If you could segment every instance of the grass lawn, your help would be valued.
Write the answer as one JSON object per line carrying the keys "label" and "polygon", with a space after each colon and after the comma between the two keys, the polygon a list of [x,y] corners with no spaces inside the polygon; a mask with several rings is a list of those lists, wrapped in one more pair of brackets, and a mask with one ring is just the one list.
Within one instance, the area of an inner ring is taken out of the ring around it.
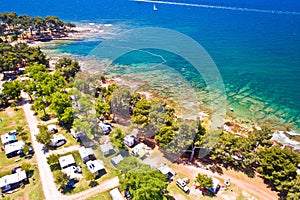
{"label": "grass lawn", "polygon": [[2,110],[0,112],[0,119],[1,117],[2,121],[0,121],[0,134],[3,134],[15,129],[19,126],[25,127],[23,128],[26,130],[28,130],[27,123],[23,109],[18,109],[16,112],[15,110],[11,108],[6,108],[8,109]]}
{"label": "grass lawn", "polygon": [[66,144],[62,146],[62,147],[66,148],[72,146],[80,144],[76,141],[76,140],[72,135],[71,133],[67,133],[66,130],[62,130],[57,134],[61,134],[66,138],[67,142]]}
{"label": "grass lawn", "polygon": [[74,146],[79,144],[76,140],[71,134],[72,133],[67,133],[66,130],[62,129],[59,129],[58,133],[55,133],[55,135],[57,135],[61,134],[65,137],[67,142],[63,145],[59,147],[52,147],[49,149],[54,150],[58,150],[64,148],[71,147],[69,146]]}
{"label": "grass lawn", "polygon": [[[29,179],[29,184],[26,184],[24,188],[18,188],[20,189],[16,192],[15,193],[6,195],[4,199],[7,200],[14,199],[22,199],[39,200],[44,199],[44,195],[42,189],[42,184],[39,175],[38,168],[36,164],[33,165],[34,172],[33,176],[30,178]],[[9,170],[8,172],[10,172]]]}
{"label": "grass lawn", "polygon": [[[88,171],[87,167],[86,166],[82,161],[78,151],[73,151],[75,152],[71,152],[71,153],[73,156],[77,165],[77,166],[81,165],[83,178],[78,181],[75,185],[75,187],[74,189],[67,192],[66,195],[69,195],[81,192],[90,188],[89,183],[90,185],[90,181],[87,181],[86,178],[85,178]],[[104,159],[104,155],[103,157],[102,153],[95,153],[100,151],[99,150],[98,148],[96,149],[94,149],[95,154],[97,158],[103,161],[105,166],[106,172],[107,173],[97,179],[96,180],[98,184],[106,180],[114,177],[117,175],[117,171],[116,170],[110,162],[109,159]],[[60,157],[63,156],[71,154],[69,153],[65,154],[59,155]],[[102,154],[102,158],[101,156]]]}
{"label": "grass lawn", "polygon": [[189,200],[193,200],[191,197],[184,192],[177,186],[175,181],[173,181],[173,182],[169,184],[167,189],[169,193],[170,196],[173,196],[175,194],[179,194],[185,197],[185,199]]}
{"label": "grass lawn", "polygon": [[[20,158],[19,157],[7,158],[4,151],[0,149],[0,177],[5,176],[3,175],[11,174],[11,170],[15,167],[20,166],[25,162],[32,164],[34,171],[33,177],[29,178],[29,184],[25,185],[25,187],[20,189],[16,192],[12,194],[6,195],[5,199],[28,199],[37,200],[44,199],[44,195],[42,189],[42,184],[39,175],[38,166],[37,168],[36,158],[34,157],[30,159],[22,158],[18,162],[14,161]],[[31,138],[24,111],[21,109],[15,110],[11,108],[9,108],[0,111],[0,117],[3,121],[0,121],[0,134],[4,134],[12,130],[16,130],[18,126],[22,126],[27,133],[28,137],[28,141],[31,141]],[[20,136],[18,134],[16,139],[21,140]],[[2,142],[1,145],[2,147]]]}
{"label": "grass lawn", "polygon": [[[18,109],[16,112],[13,108],[8,108],[5,110],[0,111],[0,117],[3,121],[0,121],[0,133],[1,135],[13,130],[17,129],[18,126],[22,126],[24,128],[24,132],[26,132],[28,137],[28,141],[32,140],[29,133],[29,129],[23,109]],[[7,171],[7,167],[12,165],[16,166],[21,165],[24,160],[27,160],[23,157],[20,161],[16,162],[15,161],[20,157],[7,158],[4,151],[4,146],[3,148],[2,144],[0,140],[1,147],[0,152],[0,173],[3,171]],[[21,141],[21,139],[19,135],[17,135],[17,139]],[[10,167],[13,168],[13,167],[14,166]]]}
{"label": "grass lawn", "polygon": [[89,198],[86,200],[111,200],[111,198],[109,192],[110,191],[105,191],[107,192],[100,193]]}

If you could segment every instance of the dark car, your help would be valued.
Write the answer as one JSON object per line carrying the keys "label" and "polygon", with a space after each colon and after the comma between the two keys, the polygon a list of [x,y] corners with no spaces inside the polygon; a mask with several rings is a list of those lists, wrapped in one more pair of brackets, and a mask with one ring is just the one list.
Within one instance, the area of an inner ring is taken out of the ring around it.
{"label": "dark car", "polygon": [[12,169],[12,171],[13,175],[15,173],[17,173],[17,172],[22,170],[21,166],[18,166]]}
{"label": "dark car", "polygon": [[127,189],[125,192],[125,196],[127,200],[131,200],[131,195],[129,191]]}

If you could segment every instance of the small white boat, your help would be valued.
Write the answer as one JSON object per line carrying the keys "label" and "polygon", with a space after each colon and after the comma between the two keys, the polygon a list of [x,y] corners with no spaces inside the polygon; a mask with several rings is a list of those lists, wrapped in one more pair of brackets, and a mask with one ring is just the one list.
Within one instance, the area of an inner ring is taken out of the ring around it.
{"label": "small white boat", "polygon": [[158,10],[155,4],[153,6],[153,10],[156,11]]}

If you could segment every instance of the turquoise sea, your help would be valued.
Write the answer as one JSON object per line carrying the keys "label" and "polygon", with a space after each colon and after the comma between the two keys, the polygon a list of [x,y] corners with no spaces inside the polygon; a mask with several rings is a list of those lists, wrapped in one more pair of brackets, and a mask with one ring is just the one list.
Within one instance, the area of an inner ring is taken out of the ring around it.
{"label": "turquoise sea", "polygon": [[[153,10],[154,3],[140,2],[125,0],[100,0],[96,1],[90,0],[29,0],[25,1],[15,0],[6,1],[0,0],[0,11],[14,11],[20,14],[25,14],[33,16],[40,16],[55,15],[64,20],[72,21],[81,24],[111,24],[106,26],[109,33],[106,37],[126,29],[141,27],[162,27],[178,31],[187,35],[199,42],[207,51],[216,63],[224,81],[227,95],[227,108],[232,107],[234,112],[228,112],[229,114],[246,121],[262,123],[271,122],[280,129],[283,124],[299,132],[300,126],[300,1],[294,0],[267,0],[263,1],[255,0],[250,1],[244,0],[171,0],[167,2],[155,3],[158,10]],[[83,41],[74,42],[55,46],[55,52],[76,54],[82,56],[88,55],[91,50],[101,43],[106,38],[94,36]],[[153,58],[135,54],[118,60],[119,64],[131,66],[153,62]],[[187,64],[178,58],[161,52],[164,57],[168,59],[169,66],[180,68]],[[194,75],[186,72],[186,78],[192,80]],[[137,59],[139,55],[142,59]]]}

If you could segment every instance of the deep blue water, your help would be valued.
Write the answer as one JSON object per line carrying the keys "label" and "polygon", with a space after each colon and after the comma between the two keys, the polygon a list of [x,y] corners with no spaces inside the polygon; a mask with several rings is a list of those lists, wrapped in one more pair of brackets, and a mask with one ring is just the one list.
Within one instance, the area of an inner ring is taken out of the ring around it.
{"label": "deep blue water", "polygon": [[[179,31],[191,37],[200,43],[208,52],[217,64],[227,88],[229,105],[240,110],[242,115],[247,115],[248,111],[254,118],[257,112],[264,112],[268,108],[272,109],[265,114],[280,118],[282,123],[291,122],[299,128],[300,114],[300,1],[296,0],[253,0],[249,1],[243,0],[176,0],[180,2],[228,7],[248,8],[246,9],[223,9],[161,4],[155,4],[159,11],[153,12],[153,3],[136,2],[125,0],[74,0],[70,1],[66,0],[30,0],[24,1],[16,0],[4,1],[0,0],[0,11],[14,11],[20,14],[27,14],[32,16],[41,15],[39,16],[55,15],[65,20],[73,21],[102,22],[123,25],[128,27],[151,26],[164,27]],[[100,42],[94,41],[79,42],[59,47],[59,51],[86,55]],[[253,109],[256,105],[252,102],[244,102],[239,98],[235,98],[236,95],[257,99],[259,110]]]}

